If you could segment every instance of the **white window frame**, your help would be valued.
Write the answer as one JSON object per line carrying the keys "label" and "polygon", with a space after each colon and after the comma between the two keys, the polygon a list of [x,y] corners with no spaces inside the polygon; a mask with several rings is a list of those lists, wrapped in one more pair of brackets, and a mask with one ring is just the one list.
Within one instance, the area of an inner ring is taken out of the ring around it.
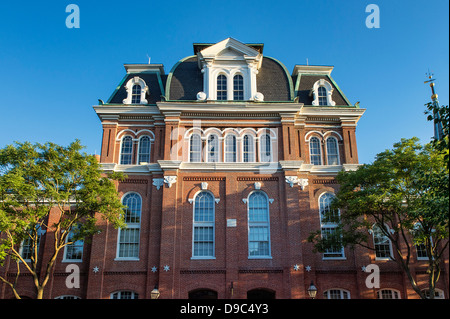
{"label": "white window frame", "polygon": [[[271,241],[270,218],[270,209],[269,205],[270,203],[268,195],[264,191],[260,190],[257,190],[250,192],[247,198],[247,220],[248,224],[247,227],[248,241],[247,239],[248,245],[248,259],[272,259],[271,250]],[[250,255],[250,231],[252,227],[263,227],[267,228],[268,236],[268,255]],[[267,206],[267,221],[250,221],[250,200],[252,195],[257,194],[255,193],[262,194],[265,198]]]}
{"label": "white window frame", "polygon": [[[63,258],[62,262],[82,262],[84,251],[84,241],[83,239],[79,239],[73,243],[64,247],[64,251]],[[67,254],[69,246],[70,247],[74,247],[77,246],[81,246],[81,258],[75,259],[67,258]],[[71,241],[71,236],[73,236],[73,231],[70,231],[70,232],[66,238],[65,243],[69,242],[70,239]],[[78,243],[78,244],[75,243],[79,242]],[[80,241],[81,243],[81,244],[79,243]]]}
{"label": "white window frame", "polygon": [[[189,146],[188,144],[189,155],[188,153],[189,159],[188,157],[189,162],[195,163],[199,163],[203,161],[203,142],[201,134],[197,132],[193,132],[189,137]],[[199,138],[200,143],[199,150],[195,150],[193,152],[191,148],[192,146],[192,140],[194,135],[197,135]],[[197,161],[192,161],[192,157],[191,156],[194,152],[199,154],[199,160]]]}
{"label": "white window frame", "polygon": [[[221,147],[221,143],[220,139],[218,135],[214,133],[211,133],[210,135],[209,133],[206,139],[206,158],[207,162],[221,162],[221,151],[220,153]],[[214,141],[216,144],[216,150],[214,151],[214,155],[213,157],[209,156],[211,155],[210,144],[210,138],[214,136]]]}
{"label": "white window frame", "polygon": [[[139,294],[133,291],[127,290],[123,290],[119,291],[116,291],[112,293],[111,292],[110,299],[139,299]],[[132,298],[121,298],[123,294],[127,294],[129,293],[131,297]],[[114,298],[117,296],[119,298]]]}
{"label": "white window frame", "polygon": [[[273,162],[274,150],[271,136],[269,132],[263,132],[258,138],[258,144],[259,162],[264,163],[268,163]],[[268,138],[270,149],[268,161],[266,160],[263,160],[263,157],[266,159],[267,155],[265,153],[264,157],[263,155],[263,151],[267,153],[267,152],[264,145],[264,148],[263,145],[262,141],[264,140],[263,138],[264,136],[268,136],[265,138]]]}
{"label": "white window frame", "polygon": [[[376,224],[373,224],[371,229],[370,232],[372,235],[373,242],[374,246],[375,260],[392,260],[393,254],[392,242],[391,241],[388,236],[384,233],[381,227],[375,223]],[[379,243],[375,243],[375,237],[376,233],[375,228],[378,228],[380,233],[389,242],[389,256],[379,257],[377,255],[377,245],[381,245]],[[385,224],[385,227],[388,232],[392,232],[388,225]]]}
{"label": "white window frame", "polygon": [[[148,93],[149,89],[145,82],[142,78],[136,76],[127,81],[125,87],[127,94],[127,98],[123,99],[123,104],[138,105],[147,104],[148,102],[146,99],[146,94]],[[133,90],[132,90],[134,85],[139,85],[141,88],[141,92],[140,103],[132,103]]]}
{"label": "white window frame", "polygon": [[[237,162],[238,160],[238,151],[237,140],[237,136],[234,134],[229,133],[225,135],[224,140],[224,162],[231,163]],[[234,157],[234,160],[229,160],[229,156]],[[235,149],[233,150],[229,151],[229,147],[231,147]],[[230,146],[230,140],[232,144]]]}
{"label": "white window frame", "polygon": [[[143,163],[150,163],[151,161],[152,140],[152,138],[151,137],[147,135],[144,135],[139,138],[138,147],[138,158],[137,162],[138,164]],[[149,144],[148,149],[148,153],[142,153],[142,144],[141,146],[142,141],[144,138],[148,138],[148,142]],[[145,161],[141,160],[141,156],[148,156],[148,161]]]}
{"label": "white window frame", "polygon": [[[251,163],[256,162],[255,142],[255,137],[251,134],[247,133],[243,135],[242,140],[242,151],[241,149],[242,157],[242,162]],[[248,146],[249,149],[246,153],[245,150],[245,137],[248,136],[249,145]],[[247,154],[249,159],[248,161],[245,161],[245,154]]]}
{"label": "white window frame", "polygon": [[[333,222],[324,221],[323,219],[322,208],[322,200],[324,196],[331,197],[330,201],[336,196],[333,193],[329,192],[323,192],[319,197],[318,203],[319,209],[320,226],[321,230],[322,236],[326,235],[323,230],[331,230],[331,231],[335,230],[338,226],[338,224]],[[323,260],[341,260],[346,259],[344,247],[341,246],[340,255],[341,256],[326,256],[329,255],[336,255],[340,254],[336,251],[337,252],[324,252],[323,255]],[[337,213],[339,218],[340,218],[340,212],[338,209]],[[329,206],[330,202],[326,202],[328,203],[323,203]]]}
{"label": "white window frame", "polygon": [[[133,158],[134,144],[134,140],[132,136],[128,135],[124,135],[121,139],[120,149],[119,162],[120,165],[133,165]],[[124,145],[124,141],[127,137],[127,139],[129,138],[131,142],[131,152],[129,153],[124,153],[123,150]],[[130,158],[130,163],[123,163],[123,156],[129,156]]]}
{"label": "white window frame", "polygon": [[[216,100],[218,101],[225,101],[229,100],[229,95],[228,97],[229,91],[229,79],[227,75],[223,73],[219,73],[216,78],[216,90],[215,88]],[[219,77],[220,77],[223,76],[225,80],[225,90],[220,90],[220,92],[225,92],[225,99],[221,99],[219,100],[219,84],[218,86]]]}
{"label": "white window frame", "polygon": [[[245,79],[243,74],[239,73],[235,73],[232,78],[232,86],[233,84],[232,90],[233,96],[233,100],[238,101],[244,101],[245,99]],[[236,90],[235,87],[235,78],[237,77],[240,76],[242,80],[242,90]],[[235,93],[237,92],[242,92],[242,99],[236,99],[235,97]]]}
{"label": "white window frame", "polygon": [[[117,243],[116,252],[116,256],[115,260],[122,260],[137,261],[139,260],[140,244],[141,228],[142,212],[143,202],[142,198],[140,194],[136,192],[126,192],[122,197],[122,201],[121,199],[122,204],[126,206],[124,202],[125,198],[129,195],[137,195],[139,199],[140,203],[139,220],[139,222],[129,222],[127,223],[125,219],[125,221],[127,225],[125,229],[120,228],[118,231]],[[137,256],[125,256],[127,257],[120,256],[120,252],[121,240],[120,242],[121,235],[124,230],[132,230],[130,229],[136,230],[138,231],[137,254]]]}
{"label": "white window frame", "polygon": [[[327,156],[327,165],[340,165],[340,161],[339,146],[338,140],[337,138],[333,136],[328,136],[325,141]],[[336,146],[336,154],[331,154],[331,156],[336,157],[337,161],[337,163],[335,164],[330,164],[330,155],[328,141],[333,139]]]}
{"label": "white window frame", "polygon": [[[350,291],[344,289],[338,288],[332,288],[325,291],[324,292],[324,298],[327,299],[351,299]],[[339,294],[339,298],[329,298],[333,295],[336,295],[337,292]],[[347,298],[344,298],[345,297]]]}
{"label": "white window frame", "polygon": [[377,299],[401,299],[401,295],[399,290],[389,288],[385,288],[377,291]]}
{"label": "white window frame", "polygon": [[[193,199],[192,221],[192,255],[191,259],[195,260],[196,259],[215,259],[215,203],[216,203],[214,194],[207,190],[203,190],[196,193]],[[199,256],[194,254],[196,250],[195,247],[196,243],[195,238],[195,234],[196,228],[200,228],[198,227],[212,228],[213,235],[212,250],[212,255],[205,255]],[[208,194],[212,200],[211,205],[212,203],[212,221],[196,221],[195,216],[197,205],[196,201],[199,197],[198,196],[203,193]]]}
{"label": "white window frame", "polygon": [[[314,83],[312,90],[313,98],[312,105],[315,106],[334,106],[337,104],[332,99],[333,88],[331,84],[327,81],[323,79],[320,79]],[[320,105],[319,100],[319,87],[324,87],[326,90],[327,105]]]}
{"label": "white window frame", "polygon": [[[311,136],[308,141],[309,142],[309,146],[310,164],[312,164],[317,166],[323,164],[322,153],[322,144],[321,139],[316,136]],[[311,149],[311,140],[317,140],[318,142],[318,146],[319,154],[312,154]],[[319,164],[317,164],[313,163],[313,159],[311,158],[314,156],[318,156],[319,160]]]}

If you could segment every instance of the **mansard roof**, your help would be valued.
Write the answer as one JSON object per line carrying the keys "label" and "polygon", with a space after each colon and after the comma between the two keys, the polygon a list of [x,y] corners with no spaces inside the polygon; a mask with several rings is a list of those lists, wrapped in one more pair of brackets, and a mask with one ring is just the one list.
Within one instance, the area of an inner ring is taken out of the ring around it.
{"label": "mansard roof", "polygon": [[258,64],[256,79],[257,92],[262,93],[264,97],[264,102],[294,102],[301,103],[307,106],[313,105],[313,86],[318,80],[323,80],[330,84],[333,89],[332,98],[336,106],[352,106],[331,76],[333,66],[320,66],[296,65],[290,75],[283,63],[271,57],[263,56],[263,44],[244,44],[232,38],[228,38],[216,44],[206,43],[194,43],[193,47],[195,55],[189,56],[182,59],[173,66],[169,74],[164,74],[164,67],[160,64],[125,64],[127,73],[111,96],[107,103],[122,104],[127,95],[126,84],[132,78],[137,76],[143,79],[148,87],[148,94],[147,98],[148,104],[155,104],[161,101],[197,101],[197,93],[204,91],[204,76],[200,65],[207,59],[221,52],[225,55],[235,52],[242,54],[241,59],[254,59]]}

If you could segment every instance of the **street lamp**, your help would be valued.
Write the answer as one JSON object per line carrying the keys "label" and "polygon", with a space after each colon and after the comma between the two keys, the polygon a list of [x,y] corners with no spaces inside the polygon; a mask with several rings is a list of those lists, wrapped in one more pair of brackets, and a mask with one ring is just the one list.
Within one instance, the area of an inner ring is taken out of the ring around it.
{"label": "street lamp", "polygon": [[310,299],[314,299],[315,298],[317,293],[317,289],[312,280],[311,283],[307,291],[309,295],[312,298]]}
{"label": "street lamp", "polygon": [[160,295],[160,293],[158,289],[158,288],[157,284],[151,292],[150,295],[151,295],[151,299],[158,299]]}

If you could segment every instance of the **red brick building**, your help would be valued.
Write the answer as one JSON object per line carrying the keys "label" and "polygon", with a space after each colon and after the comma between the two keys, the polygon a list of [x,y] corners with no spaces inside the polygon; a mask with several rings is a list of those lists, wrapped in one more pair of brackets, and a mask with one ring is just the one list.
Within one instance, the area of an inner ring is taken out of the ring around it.
{"label": "red brick building", "polygon": [[[296,65],[291,74],[279,60],[263,55],[263,44],[245,44],[229,38],[216,44],[194,43],[194,55],[182,59],[166,74],[162,64],[125,64],[126,74],[107,102],[93,107],[103,126],[101,162],[105,171],[122,171],[129,177],[117,185],[123,202],[129,208],[126,217],[128,228],[118,230],[99,219],[103,231],[88,243],[81,242],[69,248],[60,256],[46,291],[46,298],[69,296],[81,298],[150,298],[151,291],[157,286],[161,298],[308,298],[307,290],[312,281],[318,289],[317,298],[417,298],[406,277],[395,263],[387,257],[394,252],[388,243],[379,246],[379,254],[362,248],[350,249],[337,247],[325,253],[315,253],[307,238],[311,231],[332,232],[334,225],[321,220],[320,210],[325,210],[338,187],[334,178],[339,171],[355,169],[359,163],[355,131],[358,121],[365,111],[349,101],[331,76],[332,66]],[[381,270],[380,288],[367,288],[364,267],[375,263]],[[66,288],[68,264],[77,264],[80,270],[80,288]],[[418,282],[424,285],[425,264],[418,251],[414,256],[413,267]],[[448,259],[439,284],[438,296],[448,298]],[[35,292],[31,283],[21,282],[19,289],[23,296],[33,297]],[[10,289],[0,283],[0,298],[11,298]],[[52,244],[44,240],[40,247],[45,255],[45,245]],[[14,273],[13,265],[5,270]]]}

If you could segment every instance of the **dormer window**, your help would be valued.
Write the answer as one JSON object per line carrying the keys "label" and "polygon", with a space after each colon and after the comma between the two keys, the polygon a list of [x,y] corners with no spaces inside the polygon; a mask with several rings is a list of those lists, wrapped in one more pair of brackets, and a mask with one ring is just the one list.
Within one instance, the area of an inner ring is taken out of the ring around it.
{"label": "dormer window", "polygon": [[217,77],[217,100],[227,100],[227,77],[224,75],[222,74]]}
{"label": "dormer window", "polygon": [[319,106],[335,106],[336,104],[332,99],[332,94],[334,89],[331,84],[327,81],[323,79],[319,79],[321,80],[316,81],[313,86],[312,91],[313,98],[312,105]]}
{"label": "dormer window", "polygon": [[325,87],[321,86],[318,89],[318,95],[319,105],[328,105],[327,102],[327,92]]}
{"label": "dormer window", "polygon": [[141,100],[141,86],[138,84],[134,84],[132,88],[132,99],[131,103],[134,104],[140,104]]}
{"label": "dormer window", "polygon": [[233,79],[233,100],[244,100],[244,80],[242,75],[238,74],[239,75],[235,75]]}
{"label": "dormer window", "polygon": [[125,87],[127,92],[127,98],[123,100],[124,105],[125,104],[147,104],[148,102],[146,99],[146,95],[149,89],[144,80],[137,76],[135,76],[128,81]]}

